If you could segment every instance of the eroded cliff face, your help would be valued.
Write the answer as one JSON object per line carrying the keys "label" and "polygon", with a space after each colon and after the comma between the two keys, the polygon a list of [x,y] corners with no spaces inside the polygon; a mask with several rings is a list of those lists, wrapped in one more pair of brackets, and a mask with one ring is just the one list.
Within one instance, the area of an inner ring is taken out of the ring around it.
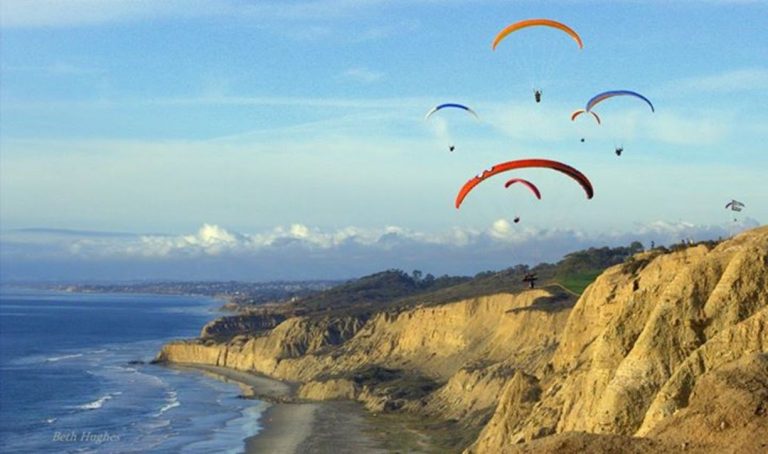
{"label": "eroded cliff face", "polygon": [[155,360],[183,363],[213,365],[248,371],[254,371],[282,379],[302,381],[321,372],[324,362],[310,367],[305,371],[288,360],[301,357],[308,366],[316,357],[323,358],[318,352],[340,344],[354,336],[365,323],[364,317],[294,317],[284,321],[271,330],[253,335],[239,335],[226,342],[218,342],[212,339],[200,339],[172,342],[165,345]]}
{"label": "eroded cliff face", "polygon": [[[419,307],[398,312],[382,312],[367,320],[355,318],[290,318],[270,331],[253,336],[238,336],[225,343],[202,339],[168,343],[158,355],[160,361],[211,364],[262,373],[277,378],[301,382],[299,397],[315,399],[354,398],[362,401],[369,409],[377,411],[405,407],[420,408],[437,416],[449,416],[458,419],[474,413],[492,410],[502,389],[518,368],[532,374],[544,369],[551,358],[566,322],[570,305],[563,293],[554,295],[546,290],[532,290],[517,295],[505,294],[483,297],[432,307]],[[367,377],[360,370],[372,365],[398,371],[396,379],[388,376]],[[445,383],[449,383],[437,392],[431,392]]]}
{"label": "eroded cliff face", "polygon": [[553,297],[547,290],[535,290],[516,295],[503,294],[477,298],[433,307],[421,307],[394,314],[388,313],[379,314],[366,324],[354,338],[343,346],[339,364],[342,369],[351,369],[366,363],[376,363],[398,368],[411,369],[440,381],[447,380],[462,368],[480,362],[486,365],[507,360],[535,371],[543,366],[554,351],[558,335],[565,325],[568,310],[536,308],[535,303],[547,307],[546,301]]}
{"label": "eroded cliff face", "polygon": [[[590,286],[572,310],[559,346],[553,358],[553,371],[539,378],[546,383],[541,399],[530,414],[522,417],[510,411],[505,401],[519,398],[513,394],[502,399],[494,416],[470,452],[502,452],[510,449],[510,441],[530,440],[545,434],[578,431],[599,434],[654,436],[668,419],[690,407],[694,390],[707,391],[698,384],[706,383],[723,370],[740,358],[768,352],[768,228],[763,227],[740,235],[711,249],[703,245],[657,256],[652,253],[636,256],[633,261],[609,269]],[[768,390],[768,374],[758,367],[755,381]],[[674,426],[666,426],[666,439],[673,439]],[[711,443],[701,449],[717,449]],[[754,408],[742,410],[756,414]]]}
{"label": "eroded cliff face", "polygon": [[[649,251],[605,271],[585,292],[573,307],[560,293],[543,289],[475,298],[448,304],[377,313],[370,317],[291,317],[271,329],[237,336],[226,342],[203,339],[170,343],[159,353],[158,360],[211,364],[253,371],[301,383],[298,396],[311,399],[358,399],[375,411],[410,411],[459,422],[471,436],[467,452],[565,452],[614,449],[635,452],[688,448],[714,452],[751,429],[767,435],[768,407],[768,276],[768,226],[743,233],[714,247],[701,245],[674,252]],[[719,437],[693,439],[700,425],[717,426]],[[761,448],[761,437],[752,435],[744,449]],[[733,398],[736,403],[725,408],[725,398]],[[707,396],[713,388],[722,398]]]}

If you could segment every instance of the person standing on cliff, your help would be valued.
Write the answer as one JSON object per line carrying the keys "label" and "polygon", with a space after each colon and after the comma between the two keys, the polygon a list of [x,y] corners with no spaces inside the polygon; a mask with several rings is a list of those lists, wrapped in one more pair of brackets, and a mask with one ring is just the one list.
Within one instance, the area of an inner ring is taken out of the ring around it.
{"label": "person standing on cliff", "polygon": [[535,273],[529,273],[524,276],[523,281],[524,282],[528,282],[530,290],[531,288],[532,290],[535,286],[535,281],[539,278],[537,278]]}

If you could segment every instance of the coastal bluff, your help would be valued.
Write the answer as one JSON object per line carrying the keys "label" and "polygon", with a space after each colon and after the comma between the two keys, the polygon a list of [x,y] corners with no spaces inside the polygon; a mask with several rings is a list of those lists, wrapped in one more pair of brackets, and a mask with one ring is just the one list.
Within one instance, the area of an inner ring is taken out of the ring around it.
{"label": "coastal bluff", "polygon": [[551,286],[517,292],[485,295],[432,305],[428,294],[420,304],[377,311],[320,312],[294,316],[269,316],[268,322],[217,324],[238,328],[216,337],[210,329],[199,338],[168,343],[160,350],[156,361],[213,365],[254,372],[297,383],[299,398],[315,400],[356,399],[374,413],[413,415],[449,431],[434,431],[434,438],[449,432],[443,445],[447,451],[473,453],[534,452],[768,452],[768,227],[759,227],[718,243],[645,251],[605,270],[577,299]]}

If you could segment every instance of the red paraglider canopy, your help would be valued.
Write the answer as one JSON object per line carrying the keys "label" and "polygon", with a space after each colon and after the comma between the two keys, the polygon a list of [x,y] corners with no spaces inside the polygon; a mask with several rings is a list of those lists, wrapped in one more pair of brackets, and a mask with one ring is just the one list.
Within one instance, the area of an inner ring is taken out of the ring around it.
{"label": "red paraglider canopy", "polygon": [[456,208],[458,209],[469,192],[475,187],[483,181],[499,173],[514,169],[527,168],[547,168],[561,172],[569,176],[578,182],[584,190],[589,200],[593,197],[594,191],[591,183],[586,176],[574,168],[563,163],[556,161],[544,159],[522,159],[501,163],[496,165],[467,181],[459,191],[456,198],[455,203]]}
{"label": "red paraglider canopy", "polygon": [[539,190],[534,184],[527,180],[520,178],[513,178],[505,183],[505,189],[515,183],[520,183],[524,185],[530,189],[538,199],[541,199],[541,195]]}

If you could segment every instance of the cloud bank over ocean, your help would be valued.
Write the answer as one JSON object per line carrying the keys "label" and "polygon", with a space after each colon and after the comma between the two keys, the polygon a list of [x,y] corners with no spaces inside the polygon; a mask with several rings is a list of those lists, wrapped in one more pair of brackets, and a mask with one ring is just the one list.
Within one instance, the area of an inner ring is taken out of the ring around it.
{"label": "cloud bank over ocean", "polygon": [[743,221],[719,225],[700,225],[679,221],[675,222],[661,221],[636,225],[632,231],[616,231],[593,234],[574,229],[551,229],[525,226],[500,218],[484,229],[455,228],[440,232],[423,232],[396,226],[376,228],[347,227],[335,229],[323,229],[298,223],[255,233],[240,233],[215,224],[204,224],[194,233],[175,235],[118,233],[47,229],[21,229],[2,232],[0,254],[3,281],[178,279],[187,280],[206,280],[229,279],[259,281],[277,279],[350,278],[390,268],[418,269],[435,274],[474,274],[481,271],[500,269],[522,263],[531,265],[558,260],[568,253],[589,247],[618,246],[640,241],[647,247],[653,242],[657,245],[667,245],[686,240],[698,241],[730,236],[739,231],[759,225],[756,220],[748,218]]}

